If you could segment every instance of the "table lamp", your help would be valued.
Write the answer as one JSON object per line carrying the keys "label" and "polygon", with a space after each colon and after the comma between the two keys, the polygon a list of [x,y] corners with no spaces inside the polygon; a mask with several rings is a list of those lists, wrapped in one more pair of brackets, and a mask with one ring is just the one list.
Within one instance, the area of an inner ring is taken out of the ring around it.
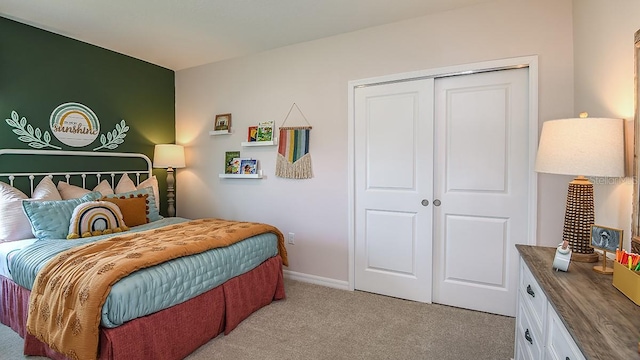
{"label": "table lamp", "polygon": [[167,200],[168,208],[167,213],[169,217],[175,216],[175,192],[174,187],[175,181],[174,174],[174,168],[184,168],[185,164],[184,147],[180,145],[170,144],[160,144],[155,145],[153,167],[156,168],[167,168]]}
{"label": "table lamp", "polygon": [[582,113],[580,118],[550,120],[543,123],[535,167],[536,172],[555,174],[573,175],[577,177],[569,183],[567,197],[562,241],[568,241],[572,251],[571,260],[581,262],[598,262],[598,255],[591,246],[591,226],[595,221],[594,208],[593,183],[584,176],[603,177],[624,177],[624,143],[622,119],[586,118],[586,113]]}

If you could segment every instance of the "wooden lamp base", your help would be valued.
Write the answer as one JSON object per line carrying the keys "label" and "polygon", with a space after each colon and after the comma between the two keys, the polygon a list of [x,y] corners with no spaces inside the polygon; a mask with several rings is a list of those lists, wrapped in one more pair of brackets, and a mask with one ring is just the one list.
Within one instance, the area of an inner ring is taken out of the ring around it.
{"label": "wooden lamp base", "polygon": [[571,261],[590,263],[594,263],[597,262],[599,258],[598,254],[594,252],[590,254],[572,253]]}
{"label": "wooden lamp base", "polygon": [[566,204],[563,233],[563,241],[567,241],[570,245],[572,250],[572,254],[571,261],[582,262],[598,262],[598,255],[591,246],[591,225],[595,223],[593,189],[593,185],[588,179],[583,176],[579,176],[569,183]]}

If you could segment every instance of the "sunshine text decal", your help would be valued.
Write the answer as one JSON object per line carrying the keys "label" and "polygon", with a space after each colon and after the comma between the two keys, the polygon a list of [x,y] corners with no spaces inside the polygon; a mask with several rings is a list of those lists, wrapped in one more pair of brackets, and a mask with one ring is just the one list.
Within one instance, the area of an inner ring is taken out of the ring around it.
{"label": "sunshine text decal", "polygon": [[6,123],[13,128],[13,132],[17,135],[19,140],[34,148],[46,148],[58,149],[62,148],[51,143],[51,134],[63,144],[74,147],[84,147],[94,142],[99,135],[101,145],[93,149],[94,151],[106,149],[113,150],[123,143],[129,129],[124,119],[117,123],[114,129],[100,135],[100,124],[95,113],[85,105],[77,103],[64,103],[55,108],[51,114],[49,123],[51,132],[47,131],[42,131],[28,123],[26,117],[20,117],[16,111],[11,111],[11,118],[5,119]]}

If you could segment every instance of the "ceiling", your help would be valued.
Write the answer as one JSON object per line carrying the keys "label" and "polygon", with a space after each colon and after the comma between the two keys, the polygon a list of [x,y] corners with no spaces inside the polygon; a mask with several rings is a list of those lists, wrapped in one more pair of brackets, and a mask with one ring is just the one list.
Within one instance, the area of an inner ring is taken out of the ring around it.
{"label": "ceiling", "polygon": [[174,70],[178,70],[289,45],[434,13],[494,0],[108,0],[1,0],[0,5],[0,16],[14,20],[153,63]]}

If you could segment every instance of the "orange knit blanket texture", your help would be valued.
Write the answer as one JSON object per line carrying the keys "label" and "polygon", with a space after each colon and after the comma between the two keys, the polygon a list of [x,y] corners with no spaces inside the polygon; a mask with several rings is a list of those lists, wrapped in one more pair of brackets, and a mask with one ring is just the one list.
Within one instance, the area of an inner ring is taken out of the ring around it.
{"label": "orange knit blanket texture", "polygon": [[30,298],[27,326],[28,332],[47,344],[54,350],[72,359],[96,359],[98,355],[99,327],[102,307],[114,283],[137,270],[155,265],[178,257],[196,254],[214,248],[228,246],[252,236],[270,232],[278,236],[278,250],[284,265],[288,264],[282,233],[275,227],[261,223],[238,222],[215,219],[201,219],[146,231],[117,236],[81,246],[62,252],[48,262],[36,277]]}

